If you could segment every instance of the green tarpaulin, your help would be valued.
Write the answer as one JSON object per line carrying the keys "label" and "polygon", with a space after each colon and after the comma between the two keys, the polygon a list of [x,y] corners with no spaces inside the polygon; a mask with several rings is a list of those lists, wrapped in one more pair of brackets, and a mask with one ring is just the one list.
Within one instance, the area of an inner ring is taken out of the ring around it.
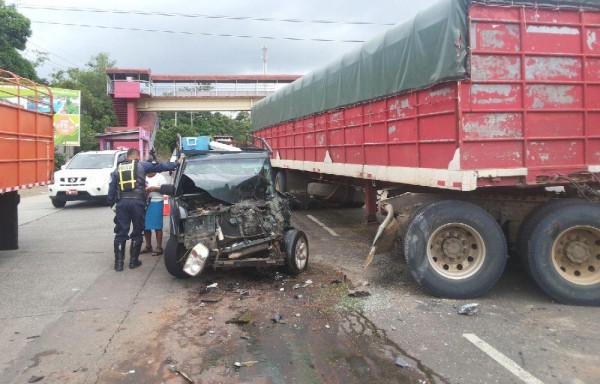
{"label": "green tarpaulin", "polygon": [[421,89],[446,81],[468,78],[468,10],[471,3],[504,4],[535,6],[547,6],[577,9],[600,9],[600,0],[543,0],[539,1],[499,0],[476,1],[472,0],[442,0],[431,7],[420,12],[411,20],[391,28],[383,34],[364,44],[327,66],[306,75],[259,102],[252,109],[253,131],[272,125],[344,106],[375,99],[409,90]]}

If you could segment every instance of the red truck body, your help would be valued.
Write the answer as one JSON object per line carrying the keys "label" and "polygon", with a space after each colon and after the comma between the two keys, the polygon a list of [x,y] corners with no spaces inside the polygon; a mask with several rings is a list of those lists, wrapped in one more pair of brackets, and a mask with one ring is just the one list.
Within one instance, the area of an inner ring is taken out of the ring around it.
{"label": "red truck body", "polygon": [[470,9],[470,79],[446,82],[427,89],[395,95],[286,122],[259,130],[255,134],[266,139],[274,151],[272,164],[276,167],[397,183],[467,191],[480,187],[548,184],[557,183],[556,176],[600,171],[600,12],[527,7],[493,6],[473,4]]}
{"label": "red truck body", "polygon": [[[333,203],[348,207],[366,204],[367,221],[376,221],[377,206],[386,216],[376,235],[365,265],[370,264],[375,255],[396,249],[405,256],[408,268],[417,282],[434,295],[460,299],[477,297],[488,291],[502,275],[508,255],[518,256],[535,283],[556,300],[569,304],[600,305],[600,81],[600,5],[597,1],[547,0],[540,5],[528,0],[444,0],[342,57],[259,102],[253,109],[254,134],[265,139],[271,147],[276,189],[293,194],[299,202]],[[364,200],[356,198],[359,189],[364,193]]]}
{"label": "red truck body", "polygon": [[9,72],[0,69],[0,250],[18,249],[18,209],[19,199],[18,190],[46,184],[51,181],[54,167],[53,98],[49,88],[19,77]]}

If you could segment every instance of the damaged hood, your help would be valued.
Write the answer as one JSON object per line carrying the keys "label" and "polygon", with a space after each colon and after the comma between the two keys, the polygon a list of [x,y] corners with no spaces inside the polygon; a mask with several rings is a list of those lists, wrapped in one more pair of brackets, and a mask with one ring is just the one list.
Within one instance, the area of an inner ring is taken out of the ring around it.
{"label": "damaged hood", "polygon": [[191,193],[189,186],[193,185],[196,192],[206,192],[213,198],[229,204],[236,204],[248,199],[259,200],[267,200],[271,195],[270,191],[271,183],[267,178],[259,175],[242,175],[220,174],[185,174],[183,177],[188,187],[184,193]]}

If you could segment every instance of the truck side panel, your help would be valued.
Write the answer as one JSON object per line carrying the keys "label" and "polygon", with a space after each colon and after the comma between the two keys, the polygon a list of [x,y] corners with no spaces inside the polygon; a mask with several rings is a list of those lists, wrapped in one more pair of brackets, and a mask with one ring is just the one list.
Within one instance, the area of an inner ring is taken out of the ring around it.
{"label": "truck side panel", "polygon": [[410,92],[352,106],[340,108],[262,129],[255,134],[265,138],[274,150],[273,166],[350,177],[449,189],[472,190],[478,187],[553,184],[553,175],[600,171],[600,12],[595,11],[482,5],[474,4],[470,10],[470,58],[471,76],[470,80],[448,82],[423,90]]}
{"label": "truck side panel", "polygon": [[0,176],[0,193],[34,185],[44,184],[51,180],[52,176],[54,161],[53,127],[51,115],[38,113],[7,104],[0,104]]}

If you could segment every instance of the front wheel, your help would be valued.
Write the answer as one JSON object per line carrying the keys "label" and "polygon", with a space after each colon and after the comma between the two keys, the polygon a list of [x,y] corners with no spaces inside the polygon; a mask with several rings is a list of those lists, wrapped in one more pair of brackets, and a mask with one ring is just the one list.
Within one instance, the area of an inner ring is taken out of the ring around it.
{"label": "front wheel", "polygon": [[66,201],[57,199],[51,199],[52,205],[56,208],[61,208],[65,206],[66,205]]}
{"label": "front wheel", "polygon": [[586,203],[564,206],[548,212],[539,220],[529,237],[527,253],[527,260],[532,277],[540,288],[557,301],[568,304],[583,305],[600,305],[600,206],[593,204]]}
{"label": "front wheel", "polygon": [[309,249],[307,237],[303,232],[296,229],[291,229],[284,235],[284,243],[286,256],[285,261],[285,268],[288,273],[294,275],[300,274],[307,269],[309,257]]}
{"label": "front wheel", "polygon": [[478,206],[461,201],[443,200],[431,203],[418,210],[409,221],[404,238],[404,253],[411,273],[417,282],[434,295],[456,299],[463,299],[476,297],[485,293],[494,286],[503,272],[507,259],[507,247],[505,238],[501,228],[491,215]]}
{"label": "front wheel", "polygon": [[186,250],[183,244],[179,242],[177,236],[171,235],[168,240],[164,250],[164,260],[165,266],[167,270],[172,276],[183,279],[191,277],[186,273],[184,272],[183,268],[185,264],[187,256]]}

